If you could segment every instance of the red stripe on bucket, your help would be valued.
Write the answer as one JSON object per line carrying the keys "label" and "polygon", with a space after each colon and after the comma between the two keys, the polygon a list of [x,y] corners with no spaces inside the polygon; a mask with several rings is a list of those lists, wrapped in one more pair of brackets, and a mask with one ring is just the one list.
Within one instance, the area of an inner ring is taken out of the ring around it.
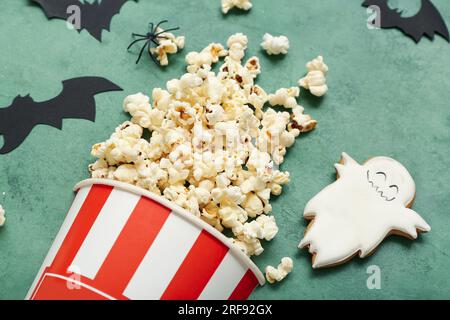
{"label": "red stripe on bucket", "polygon": [[209,233],[205,231],[202,231],[167,288],[161,297],[162,300],[193,300],[198,298],[212,276],[220,264],[227,253],[229,248]]}
{"label": "red stripe on bucket", "polygon": [[142,197],[136,206],[123,229],[96,276],[95,281],[98,288],[116,297],[122,296],[126,287],[145,256],[161,229],[170,214],[170,210],[148,198]]}
{"label": "red stripe on bucket", "polygon": [[231,300],[244,300],[248,299],[248,298],[254,289],[258,284],[258,281],[253,272],[249,269],[245,274],[233,292],[228,299]]}
{"label": "red stripe on bucket", "polygon": [[93,185],[86,199],[74,221],[63,242],[48,271],[53,273],[66,274],[68,268],[74,259],[78,251],[86,237],[112,191],[114,187],[102,185]]}

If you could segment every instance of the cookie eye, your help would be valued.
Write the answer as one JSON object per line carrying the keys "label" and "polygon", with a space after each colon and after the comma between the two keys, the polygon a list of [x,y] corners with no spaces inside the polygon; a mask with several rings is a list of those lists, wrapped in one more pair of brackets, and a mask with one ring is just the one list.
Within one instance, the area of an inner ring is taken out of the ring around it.
{"label": "cookie eye", "polygon": [[396,190],[396,194],[398,194],[399,190],[398,186],[396,185],[392,185],[388,187],[391,189],[395,189]]}
{"label": "cookie eye", "polygon": [[384,178],[385,181],[387,179],[387,175],[383,172],[376,172],[376,175],[382,175]]}

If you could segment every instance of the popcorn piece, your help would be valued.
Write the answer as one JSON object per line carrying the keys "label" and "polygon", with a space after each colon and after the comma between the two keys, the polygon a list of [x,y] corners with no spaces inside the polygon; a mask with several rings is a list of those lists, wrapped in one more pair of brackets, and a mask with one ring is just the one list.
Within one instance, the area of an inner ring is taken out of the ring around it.
{"label": "popcorn piece", "polygon": [[213,57],[207,52],[190,52],[186,57],[186,62],[189,66],[187,68],[188,72],[194,73],[203,66],[206,65],[211,66],[213,62]]}
{"label": "popcorn piece", "polygon": [[262,108],[263,110],[264,105],[268,100],[268,96],[266,92],[260,87],[256,85],[251,88],[250,92],[250,96],[248,98],[248,103],[252,105],[255,109],[255,116],[259,119],[263,118],[262,117],[263,113]]}
{"label": "popcorn piece", "polygon": [[312,71],[308,72],[307,76],[299,80],[299,86],[303,87],[306,89],[310,90],[311,94],[312,94],[319,97],[325,95],[328,90],[328,87],[326,83],[326,79],[324,74],[320,71]]}
{"label": "popcorn piece", "polygon": [[225,112],[222,106],[220,105],[213,105],[209,104],[211,105],[206,106],[206,119],[208,120],[208,124],[210,125],[214,125],[224,120],[225,120]]}
{"label": "popcorn piece", "polygon": [[254,256],[259,256],[264,250],[259,240],[258,239],[254,239],[251,241],[244,241],[237,239],[233,239],[233,244],[237,246],[240,250],[246,254],[246,255],[251,256],[256,255]]}
{"label": "popcorn piece", "polygon": [[215,228],[219,231],[221,232],[225,229],[224,228],[221,223],[221,221],[218,215],[219,208],[214,204],[210,202],[210,203],[203,208],[201,215],[201,219]]}
{"label": "popcorn piece", "polygon": [[188,65],[187,70],[190,73],[195,73],[201,68],[205,69],[207,67],[211,67],[211,65],[218,62],[220,58],[226,56],[229,52],[220,44],[212,43],[209,45],[200,52],[189,52],[186,56],[185,60]]}
{"label": "popcorn piece", "polygon": [[173,54],[177,53],[178,49],[177,45],[173,42],[169,40],[162,40],[156,48],[151,48],[150,50],[152,54],[156,54],[156,58],[159,62],[161,66],[167,66],[169,63],[168,58],[168,54]]}
{"label": "popcorn piece", "polygon": [[1,205],[0,206],[0,227],[2,227],[5,223],[6,220],[5,215],[5,211]]}
{"label": "popcorn piece", "polygon": [[237,33],[235,34],[230,36],[227,41],[227,45],[230,49],[234,44],[239,44],[243,47],[242,48],[246,49],[248,44],[248,37],[242,33]]}
{"label": "popcorn piece", "polygon": [[245,47],[243,47],[240,43],[236,43],[229,47],[229,58],[233,60],[234,61],[240,62],[244,57],[245,55]]}
{"label": "popcorn piece", "polygon": [[229,49],[228,57],[232,60],[236,62],[240,62],[243,58],[245,55],[245,50],[247,49],[248,41],[248,37],[241,33],[237,33],[231,36],[230,36],[227,42],[227,45]]}
{"label": "popcorn piece", "polygon": [[[166,86],[169,93],[173,94],[178,100],[188,95],[192,92],[191,90],[195,88],[200,86],[203,82],[203,80],[195,74],[188,73],[184,75],[179,79],[173,79],[167,82]],[[186,105],[189,103],[182,102]]]}
{"label": "popcorn piece", "polygon": [[221,205],[221,207],[224,205],[230,205],[232,206],[237,204],[241,204],[244,199],[245,199],[240,188],[236,186],[230,186],[231,182],[226,176],[225,174],[222,174],[216,177],[216,185],[217,187],[211,190],[211,195],[214,202]]}
{"label": "popcorn piece", "polygon": [[94,145],[91,152],[92,155],[100,159],[105,159],[110,166],[114,166],[120,163],[127,163],[136,161],[141,157],[145,156],[143,151],[148,151],[146,150],[138,150],[141,146],[146,144],[146,141],[140,139],[144,130],[139,126],[128,121],[117,127],[114,134],[105,142]]}
{"label": "popcorn piece", "polygon": [[262,231],[262,237],[267,241],[271,241],[277,234],[279,230],[275,220],[275,216],[271,216],[261,215],[255,220],[258,224]]}
{"label": "popcorn piece", "polygon": [[[198,217],[221,232],[227,229],[232,232],[234,244],[248,255],[258,255],[263,252],[262,241],[271,241],[279,231],[274,216],[266,216],[273,210],[270,202],[271,196],[281,194],[283,186],[289,182],[289,173],[277,170],[274,166],[283,162],[288,148],[293,146],[300,133],[313,129],[316,123],[296,101],[300,91],[298,87],[277,90],[275,94],[269,95],[260,87],[255,84],[255,79],[262,72],[258,57],[252,57],[243,63],[249,39],[241,32],[228,37],[228,51],[219,43],[212,43],[199,52],[191,52],[186,55],[187,73],[166,83],[166,88],[155,88],[152,92],[152,105],[149,97],[141,93],[129,96],[124,100],[123,109],[131,115],[131,120],[120,124],[108,140],[94,145],[91,152],[97,160],[88,167],[92,177],[123,181],[137,186],[164,197]],[[283,105],[287,110],[282,113],[269,108],[263,112],[264,105],[268,101],[273,105]],[[212,70],[212,64],[217,63],[222,56],[225,60],[217,73]],[[168,39],[180,47],[183,41],[169,35]]]}
{"label": "popcorn piece", "polygon": [[116,167],[109,167],[108,164],[105,159],[99,159],[93,164],[89,165],[89,172],[91,173],[91,177],[93,178],[104,179],[114,179],[114,173],[116,169]]}
{"label": "popcorn piece", "polygon": [[243,203],[243,207],[246,211],[248,215],[248,216],[253,218],[263,213],[264,207],[263,203],[259,197],[255,194],[253,193],[249,193]]}
{"label": "popcorn piece", "polygon": [[264,239],[267,241],[271,241],[275,237],[278,232],[278,228],[276,224],[274,216],[270,216],[261,215],[255,220],[249,223],[245,223],[243,227],[243,235],[246,240],[251,240],[256,238],[261,240]]}
{"label": "popcorn piece", "polygon": [[246,62],[245,67],[255,78],[261,73],[261,69],[260,62],[258,57],[252,57]]}
{"label": "popcorn piece", "polygon": [[282,88],[278,90],[277,90],[275,94],[270,94],[268,98],[269,99],[269,103],[273,106],[277,106],[278,105],[286,107],[284,108],[292,109],[296,107],[297,103],[296,98],[299,97],[300,91],[298,87],[293,87],[286,89],[287,88]]}
{"label": "popcorn piece", "polygon": [[275,37],[270,34],[266,33],[263,37],[263,41],[261,44],[262,48],[270,55],[288,54],[287,53],[290,45],[289,44],[289,39],[285,36],[279,36]]}
{"label": "popcorn piece", "polygon": [[303,78],[299,80],[299,86],[300,86],[308,90],[314,95],[320,97],[326,94],[328,87],[326,83],[326,75],[328,71],[328,67],[323,61],[323,56],[318,56],[317,58],[311,61],[306,65],[308,70],[307,75]]}
{"label": "popcorn piece", "polygon": [[124,101],[124,110],[132,115],[131,121],[139,126],[153,130],[160,127],[164,118],[164,112],[157,109],[152,109],[149,100],[149,98],[141,93],[136,94],[128,96]]}
{"label": "popcorn piece", "polygon": [[325,64],[322,56],[318,56],[318,57],[309,62],[308,62],[306,66],[308,71],[320,71],[325,75],[327,74],[328,70],[329,70],[327,65]]}
{"label": "popcorn piece", "polygon": [[260,150],[265,150],[270,153],[275,164],[280,165],[284,160],[284,155],[286,154],[286,150],[287,146],[282,144],[282,137],[287,133],[286,129],[289,123],[290,119],[289,113],[285,112],[276,112],[272,109],[268,109],[264,115],[261,123],[263,127],[261,131],[261,134],[258,140],[258,146]]}
{"label": "popcorn piece", "polygon": [[254,255],[257,256],[261,255],[264,250],[262,246],[260,241],[257,239],[252,239],[254,240],[245,243],[247,248],[247,251],[250,256]]}
{"label": "popcorn piece", "polygon": [[[230,205],[228,206],[220,207],[218,214],[222,221],[222,225],[225,227],[230,228],[239,228],[243,225],[241,224],[246,221],[248,217],[246,212],[241,207],[234,205]],[[235,234],[239,233],[240,229],[239,231],[234,231]]]}
{"label": "popcorn piece", "polygon": [[304,108],[300,106],[298,106],[293,109],[293,113],[291,117],[293,121],[293,122],[288,125],[288,129],[289,131],[294,133],[294,135],[298,136],[298,134],[295,130],[299,132],[307,132],[312,130],[316,127],[317,123],[317,121],[312,119],[311,116],[303,114],[304,110]]}
{"label": "popcorn piece", "polygon": [[253,7],[252,6],[251,0],[221,0],[222,12],[226,15],[229,11],[230,10],[235,7],[239,9],[248,11],[249,10]]}
{"label": "popcorn piece", "polygon": [[212,58],[212,62],[215,63],[217,63],[219,59],[220,58],[226,56],[228,53],[226,49],[220,44],[216,43],[211,43],[211,44],[207,46],[204,50],[210,54]]}
{"label": "popcorn piece", "polygon": [[163,90],[159,88],[155,88],[152,92],[153,103],[155,108],[164,112],[168,112],[167,111],[169,107],[169,104],[171,100],[171,96],[169,92],[165,90]]}
{"label": "popcorn piece", "polygon": [[126,164],[119,166],[115,172],[114,173],[114,178],[120,181],[129,183],[134,184],[138,179],[138,173],[134,166],[129,164]]}
{"label": "popcorn piece", "polygon": [[282,281],[292,270],[293,268],[293,263],[292,259],[288,257],[284,257],[281,261],[276,270],[275,268],[271,266],[267,266],[266,269],[266,278],[269,283],[273,284],[273,283]]}
{"label": "popcorn piece", "polygon": [[166,188],[165,189],[163,193],[164,197],[182,207],[185,207],[188,199],[188,191],[186,187],[180,183],[176,184],[171,184]]}

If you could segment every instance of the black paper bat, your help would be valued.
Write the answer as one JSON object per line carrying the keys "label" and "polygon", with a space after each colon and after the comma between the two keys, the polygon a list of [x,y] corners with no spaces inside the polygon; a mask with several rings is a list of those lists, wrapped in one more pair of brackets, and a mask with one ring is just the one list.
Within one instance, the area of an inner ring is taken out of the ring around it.
{"label": "black paper bat", "polygon": [[402,17],[400,12],[395,9],[391,9],[388,5],[388,0],[365,0],[362,5],[366,7],[375,6],[380,7],[381,23],[380,27],[385,29],[392,28],[397,28],[410,37],[417,43],[425,36],[432,40],[437,33],[450,42],[449,32],[445,22],[438,10],[432,3],[430,0],[422,0],[421,9],[415,16],[409,17]]}
{"label": "black paper bat", "polygon": [[103,0],[100,2],[96,1],[92,3],[87,3],[89,2],[82,3],[78,0],[30,0],[39,4],[43,9],[48,19],[56,18],[66,20],[73,14],[67,11],[69,7],[75,5],[79,7],[81,12],[80,23],[80,28],[78,32],[85,29],[96,39],[101,42],[102,36],[102,31],[105,30],[109,31],[112,18],[119,13],[122,7],[128,0]]}
{"label": "black paper bat", "polygon": [[0,150],[0,154],[5,154],[10,152],[17,148],[26,138],[30,134],[34,127],[40,124],[51,126],[61,130],[62,129],[63,119],[84,119],[94,122],[96,113],[95,102],[94,96],[100,93],[111,91],[121,91],[122,89],[113,83],[106,79],[98,77],[81,77],[68,80],[62,81],[63,87],[62,92],[54,98],[43,102],[36,102],[28,95],[23,97],[18,95],[9,107],[4,108],[0,108],[0,135],[3,135],[4,142],[3,146]]}

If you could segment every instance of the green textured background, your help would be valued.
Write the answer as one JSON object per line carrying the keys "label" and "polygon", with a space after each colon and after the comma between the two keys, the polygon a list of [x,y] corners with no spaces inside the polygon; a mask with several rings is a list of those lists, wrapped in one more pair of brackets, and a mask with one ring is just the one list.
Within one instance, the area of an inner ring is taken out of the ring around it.
{"label": "green textured background", "polygon": [[[42,11],[25,0],[0,1],[0,106],[8,106],[16,95],[30,93],[36,101],[49,99],[59,93],[62,79],[91,75],[106,77],[124,88],[124,92],[112,92],[97,96],[97,119],[95,123],[81,120],[65,120],[63,131],[44,126],[37,127],[19,149],[7,155],[0,155],[0,202],[7,211],[7,224],[0,232],[0,299],[23,299],[58,230],[73,199],[72,186],[88,177],[87,166],[92,160],[89,153],[91,145],[108,137],[115,127],[127,118],[120,108],[125,95],[141,91],[150,93],[152,88],[163,86],[167,80],[181,75],[184,70],[184,55],[189,51],[201,49],[212,41],[225,43],[230,34],[243,31],[250,39],[248,55],[258,54],[264,71],[257,82],[269,92],[293,85],[304,74],[306,62],[319,54],[323,55],[330,68],[329,79],[330,92],[323,100],[304,93],[299,102],[320,122],[317,130],[302,137],[290,151],[282,168],[292,173],[292,183],[274,203],[274,213],[280,226],[280,232],[274,241],[265,245],[265,253],[255,260],[262,270],[268,264],[276,265],[283,256],[293,256],[295,265],[293,273],[280,285],[259,287],[251,297],[255,299],[377,299],[450,298],[450,61],[450,44],[439,37],[433,42],[425,39],[418,45],[395,30],[368,30],[365,23],[367,14],[360,1],[324,0],[256,0],[250,13],[232,13],[224,17],[219,10],[219,0],[143,0],[126,4],[119,15],[112,20],[112,33],[104,32],[104,43],[99,43],[84,31],[80,34],[67,29],[61,20],[47,21]],[[395,236],[384,242],[373,256],[364,260],[356,259],[345,265],[331,269],[312,271],[308,252],[296,248],[306,225],[301,216],[305,203],[315,194],[335,179],[333,166],[343,150],[361,162],[373,156],[384,155],[396,158],[410,170],[417,184],[417,198],[413,208],[425,218],[434,229],[414,242]],[[144,32],[149,21],[158,21],[164,18],[183,29],[180,33],[188,37],[184,53],[170,57],[171,65],[163,70],[156,68],[146,56],[137,67],[134,63],[137,56],[126,51],[131,31]],[[290,54],[281,58],[269,58],[260,49],[259,44],[265,32],[287,35],[291,42]],[[366,270],[371,264],[381,267],[382,290],[368,290]],[[450,1],[434,0],[446,19],[450,23]]]}

